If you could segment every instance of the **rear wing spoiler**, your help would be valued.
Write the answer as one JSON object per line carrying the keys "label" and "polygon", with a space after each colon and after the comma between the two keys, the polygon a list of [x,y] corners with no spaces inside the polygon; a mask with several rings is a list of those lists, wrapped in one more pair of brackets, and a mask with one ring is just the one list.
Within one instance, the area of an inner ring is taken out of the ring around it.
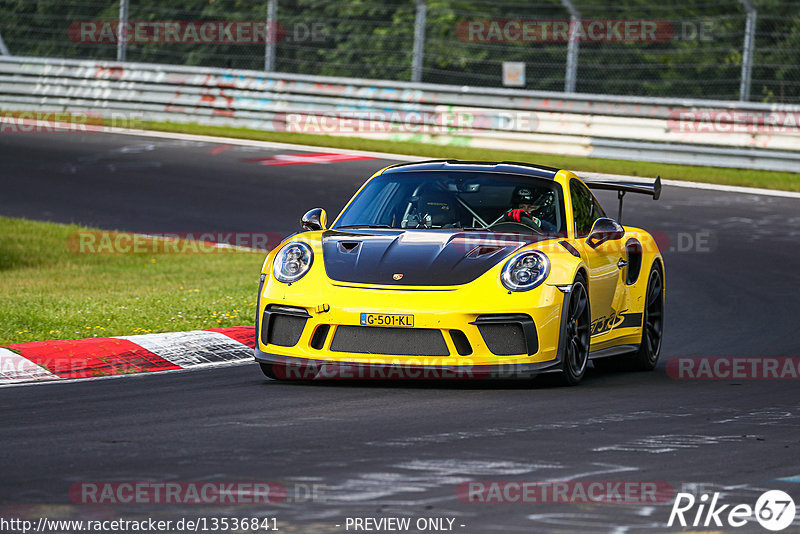
{"label": "rear wing spoiler", "polygon": [[661,193],[661,180],[659,175],[653,182],[641,181],[621,181],[611,180],[604,178],[587,178],[583,179],[584,183],[591,189],[606,190],[617,190],[622,196],[627,192],[631,192],[651,195],[654,200],[658,200]]}
{"label": "rear wing spoiler", "polygon": [[604,177],[581,178],[590,189],[616,191],[619,201],[618,216],[617,221],[621,223],[622,213],[623,198],[627,192],[639,193],[652,196],[653,200],[659,200],[661,192],[661,180],[659,175],[655,180],[651,181],[645,180],[640,181],[626,180],[617,180]]}

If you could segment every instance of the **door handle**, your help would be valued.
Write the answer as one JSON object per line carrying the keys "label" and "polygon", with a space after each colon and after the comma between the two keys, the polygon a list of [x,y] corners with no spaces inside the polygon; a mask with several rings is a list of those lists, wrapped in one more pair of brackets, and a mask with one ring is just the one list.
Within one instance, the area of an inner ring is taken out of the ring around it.
{"label": "door handle", "polygon": [[621,259],[620,259],[617,264],[617,267],[620,269],[624,268],[628,263],[627,260]]}

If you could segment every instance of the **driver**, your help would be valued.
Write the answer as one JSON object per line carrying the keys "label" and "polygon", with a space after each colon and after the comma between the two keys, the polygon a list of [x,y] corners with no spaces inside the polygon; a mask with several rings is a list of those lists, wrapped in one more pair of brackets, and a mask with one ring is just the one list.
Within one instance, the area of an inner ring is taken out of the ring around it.
{"label": "driver", "polygon": [[535,192],[530,188],[520,186],[515,189],[512,198],[512,209],[505,213],[503,220],[507,222],[517,222],[538,230],[540,229],[549,232],[553,232],[556,230],[553,224],[545,220],[540,219],[537,215],[541,216],[542,201],[546,198],[547,194],[542,195],[538,195],[539,199],[534,199]]}

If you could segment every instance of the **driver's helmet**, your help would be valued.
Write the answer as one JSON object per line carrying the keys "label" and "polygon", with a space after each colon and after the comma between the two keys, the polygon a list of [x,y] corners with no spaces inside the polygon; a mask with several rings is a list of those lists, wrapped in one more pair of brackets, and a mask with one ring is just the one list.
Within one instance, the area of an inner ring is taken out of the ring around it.
{"label": "driver's helmet", "polygon": [[541,209],[547,201],[548,192],[538,191],[530,187],[522,186],[516,187],[512,196],[512,208],[517,209],[522,209],[532,215],[538,216]]}
{"label": "driver's helmet", "polygon": [[538,219],[547,219],[548,206],[553,202],[553,192],[549,190],[539,190],[526,186],[519,186],[515,188],[512,197],[512,209],[522,209]]}
{"label": "driver's helmet", "polygon": [[532,189],[528,187],[519,186],[515,188],[512,197],[512,207],[516,209],[520,208],[524,205],[534,205],[534,193]]}

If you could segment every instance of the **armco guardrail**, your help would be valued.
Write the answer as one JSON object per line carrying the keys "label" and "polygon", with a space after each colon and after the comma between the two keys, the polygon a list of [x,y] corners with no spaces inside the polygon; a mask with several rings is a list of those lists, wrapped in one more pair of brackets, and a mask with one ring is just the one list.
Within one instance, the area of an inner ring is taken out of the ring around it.
{"label": "armco guardrail", "polygon": [[71,111],[95,113],[116,120],[119,127],[135,127],[136,120],[182,122],[397,140],[413,140],[438,144],[634,160],[800,172],[800,106],[793,106],[701,100],[654,99],[448,86],[162,65],[0,56],[0,108],[6,111]]}

